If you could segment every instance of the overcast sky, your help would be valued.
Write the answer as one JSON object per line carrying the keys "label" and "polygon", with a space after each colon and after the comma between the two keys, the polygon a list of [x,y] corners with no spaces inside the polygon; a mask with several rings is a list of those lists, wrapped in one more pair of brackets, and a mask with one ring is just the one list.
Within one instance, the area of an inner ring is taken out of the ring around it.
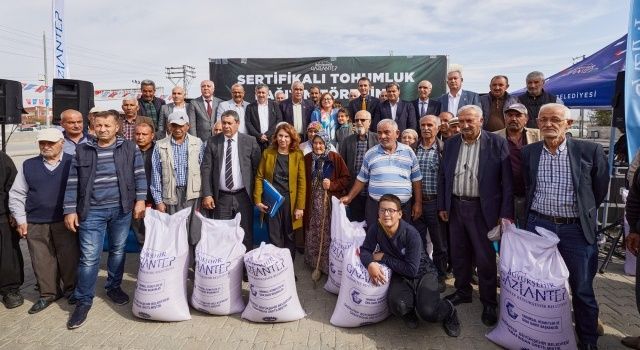
{"label": "overcast sky", "polygon": [[[189,94],[191,98],[199,95],[198,81],[208,78],[208,58],[229,58],[341,56],[401,55],[448,55],[450,63],[463,65],[464,89],[487,93],[490,78],[497,74],[508,75],[512,92],[524,86],[525,74],[537,69],[549,76],[572,64],[572,58],[593,53],[627,33],[629,0],[544,0],[530,1],[494,0],[474,1],[470,0],[322,1],[201,1],[193,0],[171,1],[100,1],[66,0],[65,15],[71,78],[92,81],[96,89],[136,87],[132,80],[152,79],[169,91],[173,84],[164,77],[165,67],[187,65],[195,66],[197,75]],[[3,1],[0,22],[0,78],[35,83],[43,74],[42,32],[47,34],[47,47],[51,50],[51,0],[46,0]],[[49,61],[49,75],[51,80],[52,65]]]}

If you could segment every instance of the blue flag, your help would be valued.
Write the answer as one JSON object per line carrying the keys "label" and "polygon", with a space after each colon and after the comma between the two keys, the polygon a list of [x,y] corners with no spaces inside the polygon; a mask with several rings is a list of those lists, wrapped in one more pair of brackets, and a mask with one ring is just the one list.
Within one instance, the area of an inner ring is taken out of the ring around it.
{"label": "blue flag", "polygon": [[640,2],[631,0],[629,25],[626,55],[625,90],[625,103],[626,129],[629,157],[634,157],[639,146],[640,140]]}

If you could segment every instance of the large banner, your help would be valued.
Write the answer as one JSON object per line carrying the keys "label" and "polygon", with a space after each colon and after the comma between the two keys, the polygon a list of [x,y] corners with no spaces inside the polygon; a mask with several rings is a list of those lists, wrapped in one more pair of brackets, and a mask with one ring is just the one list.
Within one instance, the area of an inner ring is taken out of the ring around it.
{"label": "large banner", "polygon": [[625,90],[625,104],[626,128],[628,147],[628,154],[631,160],[635,155],[637,150],[640,145],[640,2],[631,0],[627,46],[626,55]]}
{"label": "large banner", "polygon": [[271,99],[277,90],[282,90],[288,98],[292,81],[301,80],[305,85],[305,98],[308,97],[309,86],[317,85],[322,92],[328,91],[337,99],[344,102],[348,100],[349,89],[357,89],[359,77],[366,76],[370,79],[372,87],[371,95],[378,96],[388,83],[395,82],[399,84],[403,101],[417,99],[417,84],[422,80],[429,80],[433,86],[431,97],[436,98],[445,92],[447,61],[444,55],[437,56],[382,56],[348,57],[278,58],[252,58],[210,59],[210,76],[216,87],[215,95],[223,99],[231,99],[230,87],[237,82],[244,84],[246,101],[255,101],[255,85],[262,83],[269,85]]}
{"label": "large banner", "polygon": [[52,30],[54,73],[54,78],[61,79],[66,79],[70,78],[67,54],[65,44],[65,37],[64,0],[52,0]]}

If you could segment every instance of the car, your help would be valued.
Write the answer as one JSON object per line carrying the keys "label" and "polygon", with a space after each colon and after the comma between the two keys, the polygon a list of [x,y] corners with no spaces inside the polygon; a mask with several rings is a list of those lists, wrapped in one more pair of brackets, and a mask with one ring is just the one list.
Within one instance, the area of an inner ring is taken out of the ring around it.
{"label": "car", "polygon": [[587,127],[583,126],[582,129],[582,136],[580,133],[580,128],[579,123],[576,123],[572,125],[567,129],[567,133],[570,133],[572,137],[579,138],[589,138],[590,136]]}

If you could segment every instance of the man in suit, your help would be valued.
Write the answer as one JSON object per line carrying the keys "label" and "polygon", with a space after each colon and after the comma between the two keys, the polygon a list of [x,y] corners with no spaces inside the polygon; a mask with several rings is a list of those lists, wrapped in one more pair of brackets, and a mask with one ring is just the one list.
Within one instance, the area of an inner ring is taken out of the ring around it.
{"label": "man in suit", "polygon": [[427,80],[421,80],[418,85],[418,98],[413,101],[413,104],[417,120],[426,115],[433,115],[438,116],[441,112],[441,104],[438,100],[430,99],[430,95],[432,91],[432,84]]}
{"label": "man in suit", "polygon": [[139,104],[138,114],[144,116],[150,117],[154,123],[157,130],[159,127],[159,114],[162,106],[165,105],[165,101],[162,99],[155,96],[156,90],[155,83],[151,80],[146,79],[141,82],[141,96],[138,100]]}
{"label": "man in suit", "polygon": [[542,105],[549,103],[556,103],[563,104],[562,100],[556,96],[544,90],[545,78],[543,73],[538,71],[532,71],[526,77],[526,87],[527,91],[518,97],[520,103],[521,103],[527,107],[530,120],[527,127],[536,127],[539,110]]}
{"label": "man in suit", "polygon": [[315,108],[313,102],[304,99],[304,84],[299,81],[294,81],[291,86],[291,97],[283,101],[279,105],[283,120],[284,121],[292,125],[300,137],[302,142],[306,140],[306,133],[307,127],[310,121],[311,114]]}
{"label": "man in suit", "polygon": [[[380,101],[377,97],[370,96],[370,92],[371,84],[369,80],[365,75],[358,80],[358,91],[360,92],[360,96],[354,99],[349,102],[348,107],[351,116],[355,116],[356,112],[362,110],[366,110],[370,113],[372,118],[372,122],[380,120]],[[372,125],[377,126],[377,123]]]}
{"label": "man in suit", "polygon": [[238,132],[240,121],[237,111],[229,110],[222,113],[221,118],[223,133],[210,137],[205,150],[201,173],[202,179],[202,208],[212,210],[215,219],[233,219],[237,213],[241,213],[241,226],[245,233],[243,241],[247,251],[253,249],[253,237],[252,233],[253,211],[254,204],[252,200],[255,172],[259,165],[261,154],[255,138]]}
{"label": "man in suit", "polygon": [[497,275],[496,254],[486,234],[502,219],[512,220],[513,216],[512,185],[512,177],[507,140],[496,135],[482,130],[483,119],[481,107],[470,105],[459,108],[458,119],[461,126],[461,134],[446,141],[440,170],[437,200],[440,219],[449,222],[452,246],[451,251],[452,263],[456,292],[446,296],[454,305],[472,302],[472,263],[476,263],[479,282],[480,299],[483,305],[482,322],[487,326],[493,326],[497,321]]}
{"label": "man in suit", "polygon": [[[413,106],[408,102],[402,101],[400,98],[400,89],[398,84],[394,82],[387,84],[386,88],[387,94],[387,100],[380,104],[380,119],[393,119],[398,125],[399,130],[401,133],[406,129],[412,129],[417,131],[417,121]],[[372,122],[376,125],[379,121],[374,118]]]}
{"label": "man in suit", "polygon": [[549,103],[540,108],[537,122],[543,141],[525,146],[522,151],[523,170],[527,200],[527,230],[534,232],[536,226],[545,228],[555,233],[560,240],[557,246],[569,271],[569,283],[572,295],[572,301],[579,349],[597,349],[598,306],[593,289],[593,281],[597,270],[598,252],[596,237],[596,226],[597,210],[607,194],[609,181],[608,164],[602,146],[596,143],[572,138],[566,138],[565,133],[572,123],[570,110],[563,105],[556,103]]}
{"label": "man in suit", "polygon": [[214,96],[215,86],[211,80],[203,80],[200,85],[201,89],[201,96],[198,97],[191,101],[195,115],[195,121],[196,135],[204,142],[212,135],[211,131],[216,121],[216,112],[219,105],[222,101],[220,98]]}
{"label": "man in suit", "polygon": [[172,98],[173,102],[167,104],[161,107],[160,114],[156,136],[159,140],[165,138],[169,132],[167,123],[169,114],[170,115],[175,111],[183,111],[188,117],[188,124],[191,126],[188,131],[190,135],[196,136],[197,132],[195,127],[195,113],[192,105],[185,101],[185,91],[183,87],[177,86],[172,89]]}
{"label": "man in suit", "polygon": [[262,150],[268,147],[276,125],[282,121],[282,114],[277,104],[273,101],[268,99],[269,89],[266,84],[258,84],[255,89],[256,95],[256,100],[248,105],[246,109],[246,118],[248,135],[255,137]]}
{"label": "man in suit", "polygon": [[[350,182],[347,188],[352,188],[362,165],[365,153],[374,146],[378,144],[378,138],[376,133],[370,131],[371,119],[371,114],[367,111],[358,111],[355,116],[353,122],[355,130],[354,134],[350,135],[339,144],[339,152],[348,168],[350,176]],[[368,195],[366,185],[365,189],[358,195],[354,197],[349,205],[349,219],[352,221],[365,221],[365,208]]]}
{"label": "man in suit", "polygon": [[485,115],[483,129],[493,132],[505,128],[505,119],[503,113],[504,108],[513,104],[518,103],[518,99],[507,92],[509,86],[507,77],[503,75],[497,75],[492,78],[490,82],[490,92],[480,97],[480,101],[483,112],[483,117]]}
{"label": "man in suit", "polygon": [[526,200],[524,185],[524,178],[522,172],[522,149],[525,145],[540,141],[540,133],[538,129],[530,128],[525,128],[528,120],[527,110],[525,106],[519,103],[514,103],[504,107],[504,123],[507,127],[494,133],[508,140],[509,148],[509,155],[513,177],[513,188],[514,208],[516,224],[520,228],[524,228],[526,224],[526,218],[525,214]]}
{"label": "man in suit", "polygon": [[231,88],[232,99],[227,101],[221,102],[218,107],[217,112],[217,119],[221,118],[222,113],[228,110],[234,110],[238,114],[240,123],[238,131],[243,134],[247,134],[247,129],[246,125],[245,112],[247,105],[248,107],[249,102],[245,101],[244,102],[245,92],[243,85],[239,83],[234,83]]}
{"label": "man in suit", "polygon": [[477,93],[470,91],[462,90],[462,86],[463,78],[460,70],[452,70],[447,75],[447,85],[449,88],[449,92],[444,94],[437,99],[441,104],[441,111],[447,111],[452,113],[455,115],[462,106],[473,104],[471,105],[481,106],[479,97]]}

